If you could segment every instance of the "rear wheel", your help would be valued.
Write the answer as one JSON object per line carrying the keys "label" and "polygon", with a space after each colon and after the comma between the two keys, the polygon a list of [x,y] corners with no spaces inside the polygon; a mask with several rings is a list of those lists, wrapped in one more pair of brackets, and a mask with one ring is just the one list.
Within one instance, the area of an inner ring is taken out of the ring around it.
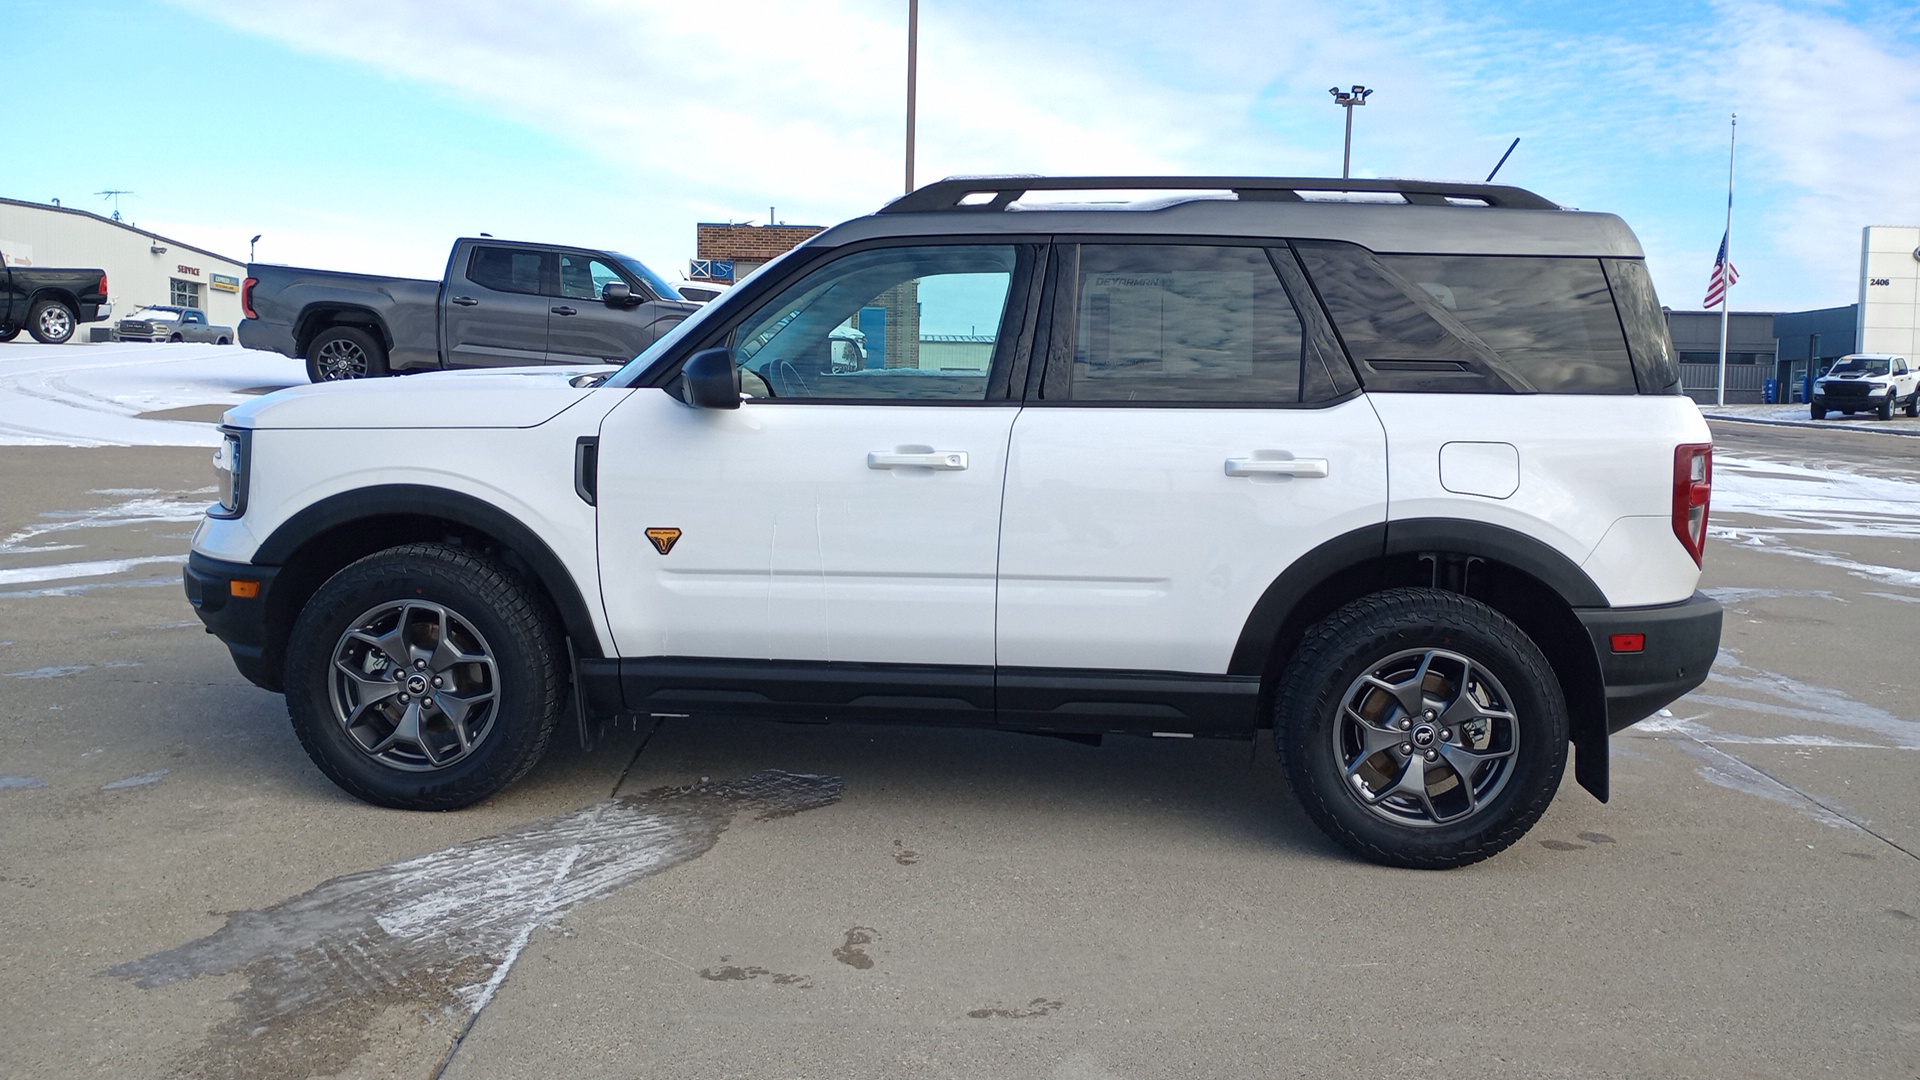
{"label": "rear wheel", "polygon": [[34,305],[30,312],[27,323],[28,330],[36,340],[44,344],[63,344],[72,338],[76,325],[75,313],[62,302],[57,300],[42,300]]}
{"label": "rear wheel", "polygon": [[1569,721],[1558,681],[1537,646],[1503,614],[1465,596],[1428,589],[1395,589],[1355,600],[1310,630],[1291,663],[1276,696],[1275,739],[1286,778],[1309,815],[1329,836],[1363,858],[1394,867],[1441,869],[1462,866],[1487,858],[1517,841],[1541,816],[1558,788],[1565,767]]}
{"label": "rear wheel", "polygon": [[1906,414],[1909,418],[1920,416],[1920,389],[1916,389],[1915,393],[1909,397],[1906,407]]}
{"label": "rear wheel", "polygon": [[358,327],[338,326],[329,328],[315,337],[307,348],[307,369],[311,382],[319,382],[382,376],[388,374],[386,349],[373,335]]}
{"label": "rear wheel", "polygon": [[453,811],[501,792],[542,757],[561,707],[567,677],[556,618],[543,595],[507,567],[460,548],[416,543],[367,556],[327,580],[304,607],[288,643],[285,676],[286,698],[292,725],[312,760],[342,789],[372,804],[405,809]]}

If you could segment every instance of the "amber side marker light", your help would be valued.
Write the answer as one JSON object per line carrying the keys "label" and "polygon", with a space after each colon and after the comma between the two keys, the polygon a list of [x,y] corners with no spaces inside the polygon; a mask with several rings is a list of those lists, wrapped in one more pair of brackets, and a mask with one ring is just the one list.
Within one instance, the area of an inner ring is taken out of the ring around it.
{"label": "amber side marker light", "polygon": [[1636,653],[1644,651],[1645,645],[1645,633],[1622,633],[1611,635],[1610,642],[1611,648],[1614,653]]}
{"label": "amber side marker light", "polygon": [[260,582],[251,580],[232,580],[229,584],[230,595],[237,598],[255,598],[259,595]]}

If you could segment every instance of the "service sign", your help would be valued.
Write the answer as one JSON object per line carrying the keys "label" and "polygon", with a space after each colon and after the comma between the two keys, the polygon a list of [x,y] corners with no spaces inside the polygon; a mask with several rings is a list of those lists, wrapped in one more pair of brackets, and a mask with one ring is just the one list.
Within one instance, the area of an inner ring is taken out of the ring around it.
{"label": "service sign", "polygon": [[239,292],[241,282],[239,278],[232,276],[215,273],[210,275],[210,286],[213,290],[231,292]]}

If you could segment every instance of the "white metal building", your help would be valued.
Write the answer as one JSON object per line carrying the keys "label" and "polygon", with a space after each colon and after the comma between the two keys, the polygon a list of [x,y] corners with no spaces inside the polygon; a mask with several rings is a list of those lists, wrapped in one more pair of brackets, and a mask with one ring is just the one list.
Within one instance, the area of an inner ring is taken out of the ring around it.
{"label": "white metal building", "polygon": [[246,272],[245,263],[85,211],[0,197],[0,254],[8,265],[23,266],[100,268],[107,273],[113,320],[83,325],[73,340],[82,341],[143,305],[164,304],[203,308],[213,324],[237,327],[242,318],[238,293]]}
{"label": "white metal building", "polygon": [[1920,226],[1869,226],[1863,229],[1861,278],[1856,350],[1863,353],[1888,353],[1920,359]]}

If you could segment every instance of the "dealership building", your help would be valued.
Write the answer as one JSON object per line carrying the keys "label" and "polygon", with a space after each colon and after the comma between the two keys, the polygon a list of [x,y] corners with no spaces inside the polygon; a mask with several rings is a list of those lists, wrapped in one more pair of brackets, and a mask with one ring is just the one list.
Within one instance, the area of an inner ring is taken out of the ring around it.
{"label": "dealership building", "polygon": [[111,321],[127,316],[138,307],[160,304],[202,308],[212,324],[237,327],[242,317],[238,295],[246,270],[244,262],[86,211],[54,205],[0,198],[0,256],[8,266],[99,268],[107,274],[114,320],[83,325],[75,341],[104,339]]}

